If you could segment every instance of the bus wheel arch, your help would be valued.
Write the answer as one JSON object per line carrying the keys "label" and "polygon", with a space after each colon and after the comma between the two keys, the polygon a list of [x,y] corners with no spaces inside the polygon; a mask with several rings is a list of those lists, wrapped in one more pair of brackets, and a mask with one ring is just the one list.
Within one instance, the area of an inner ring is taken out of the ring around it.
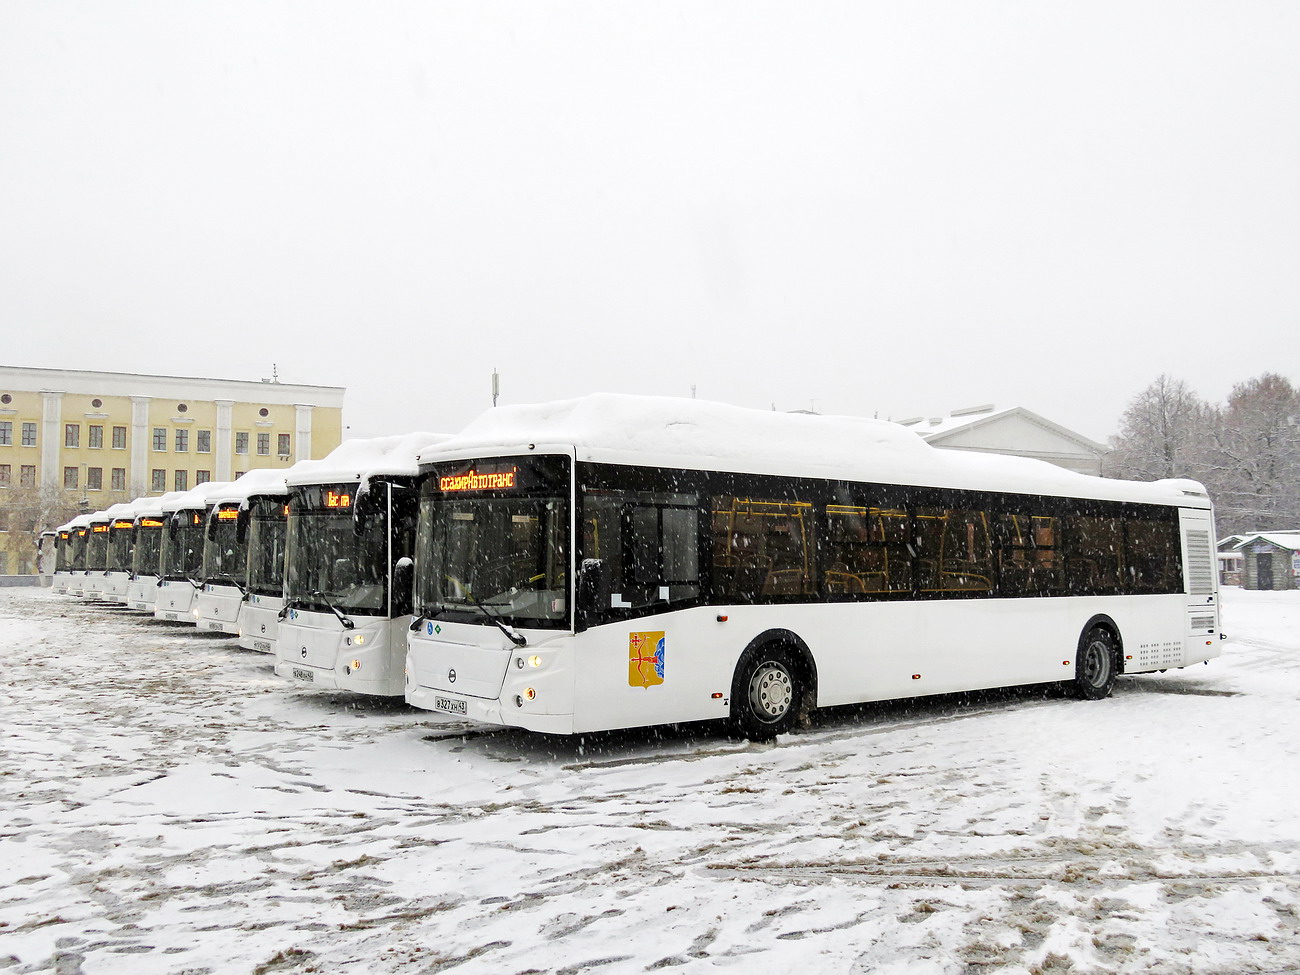
{"label": "bus wheel arch", "polygon": [[1075,677],[1066,684],[1075,697],[1087,700],[1098,700],[1109,696],[1117,676],[1123,671],[1122,660],[1122,639],[1117,625],[1108,615],[1100,614],[1090,619],[1082,629],[1076,650]]}
{"label": "bus wheel arch", "polygon": [[752,639],[740,656],[733,673],[730,702],[730,718],[733,729],[738,735],[753,740],[768,740],[788,731],[816,706],[817,672],[813,657],[804,641],[791,631],[774,628]]}

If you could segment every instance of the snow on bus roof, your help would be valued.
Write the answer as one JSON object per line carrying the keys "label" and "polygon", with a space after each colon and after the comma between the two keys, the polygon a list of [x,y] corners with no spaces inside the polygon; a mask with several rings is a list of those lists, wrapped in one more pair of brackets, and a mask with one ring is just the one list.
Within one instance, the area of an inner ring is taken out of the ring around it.
{"label": "snow on bus roof", "polygon": [[243,503],[256,496],[283,496],[288,494],[287,477],[305,461],[291,467],[282,469],[263,468],[250,470],[226,485],[226,490],[211,497],[209,504],[224,504],[238,502]]}
{"label": "snow on bus roof", "polygon": [[366,481],[369,477],[379,475],[414,475],[418,473],[418,455],[423,450],[448,439],[448,435],[428,432],[415,432],[405,434],[345,441],[323,459],[299,462],[292,468],[287,479],[289,485],[303,485]]}
{"label": "snow on bus roof", "polygon": [[167,496],[163,499],[162,510],[165,514],[183,510],[202,509],[207,507],[211,503],[213,498],[228,490],[232,482],[206,482],[186,492],[174,492],[175,497]]}
{"label": "snow on bus roof", "polygon": [[188,492],[169,492],[156,497],[145,497],[137,499],[133,503],[136,510],[136,518],[161,516],[164,510],[163,505],[181,497]]}
{"label": "snow on bus roof", "polygon": [[1208,507],[1204,487],[1191,481],[1130,482],[1084,475],[1036,459],[936,448],[900,424],[868,418],[765,411],[691,399],[600,393],[569,400],[489,409],[467,425],[462,432],[421,453],[420,463],[524,452],[533,444],[540,449],[575,448],[578,459],[609,463],[934,486],[1024,494],[1074,496]]}

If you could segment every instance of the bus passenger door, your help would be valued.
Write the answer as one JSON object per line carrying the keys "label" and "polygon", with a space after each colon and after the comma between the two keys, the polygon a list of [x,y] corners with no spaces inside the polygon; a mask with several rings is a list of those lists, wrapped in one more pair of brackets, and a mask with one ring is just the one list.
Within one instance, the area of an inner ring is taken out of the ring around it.
{"label": "bus passenger door", "polygon": [[1220,655],[1219,636],[1219,594],[1214,562],[1213,529],[1211,512],[1195,509],[1180,509],[1180,525],[1187,606],[1184,664],[1205,660]]}

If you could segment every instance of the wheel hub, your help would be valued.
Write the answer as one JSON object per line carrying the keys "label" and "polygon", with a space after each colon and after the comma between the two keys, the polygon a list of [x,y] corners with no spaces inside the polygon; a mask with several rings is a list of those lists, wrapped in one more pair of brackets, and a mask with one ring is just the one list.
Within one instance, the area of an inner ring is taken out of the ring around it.
{"label": "wheel hub", "polygon": [[784,716],[793,703],[793,683],[789,674],[784,668],[774,662],[767,662],[757,669],[751,681],[749,697],[754,713],[762,719],[772,721]]}

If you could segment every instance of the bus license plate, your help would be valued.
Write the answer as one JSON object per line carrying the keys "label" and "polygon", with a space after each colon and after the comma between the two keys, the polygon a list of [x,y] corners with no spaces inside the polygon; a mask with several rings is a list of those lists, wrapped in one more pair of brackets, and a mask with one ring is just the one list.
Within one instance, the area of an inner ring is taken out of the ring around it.
{"label": "bus license plate", "polygon": [[167,612],[163,614],[163,619],[170,621],[177,621],[179,618],[179,614],[171,612]]}
{"label": "bus license plate", "polygon": [[268,641],[252,640],[252,647],[254,650],[266,652],[272,652],[272,646]]}
{"label": "bus license plate", "polygon": [[314,682],[314,672],[310,670],[299,668],[293,668],[292,673],[295,678],[309,682]]}
{"label": "bus license plate", "polygon": [[219,621],[205,621],[204,626],[210,630],[223,631],[223,624]]}
{"label": "bus license plate", "polygon": [[440,697],[435,697],[434,702],[435,710],[454,714],[467,715],[467,702],[463,700],[452,699]]}

